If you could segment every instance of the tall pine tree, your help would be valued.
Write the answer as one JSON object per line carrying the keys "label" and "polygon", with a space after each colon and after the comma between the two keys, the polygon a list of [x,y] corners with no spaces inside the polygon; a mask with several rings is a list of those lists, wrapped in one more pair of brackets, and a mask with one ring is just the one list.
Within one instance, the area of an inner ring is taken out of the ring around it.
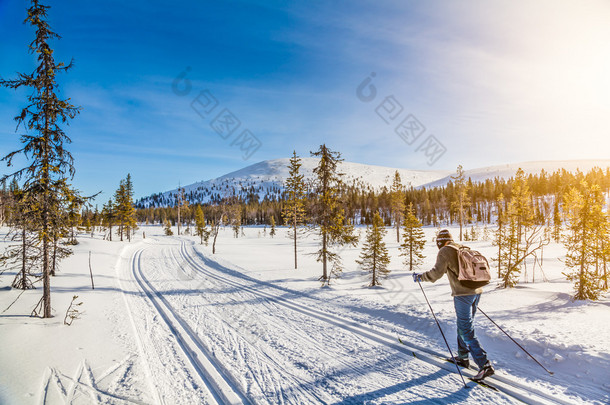
{"label": "tall pine tree", "polygon": [[[338,166],[342,160],[340,153],[331,150],[323,143],[317,152],[312,152],[311,155],[320,159],[318,166],[314,169],[315,181],[315,198],[312,209],[313,222],[317,226],[316,230],[320,237],[320,249],[316,252],[317,260],[323,264],[323,273],[320,279],[323,285],[329,285],[332,276],[338,277],[342,269],[341,256],[332,250],[332,246],[355,245],[358,239],[353,235],[353,225],[347,221],[341,199],[342,185],[341,178],[343,174],[338,171]],[[332,266],[329,272],[328,263]]]}
{"label": "tall pine tree", "polygon": [[122,242],[123,240],[123,235],[127,236],[128,240],[131,241],[131,234],[137,229],[135,212],[135,208],[133,202],[133,187],[130,174],[129,173],[125,179],[120,181],[119,189],[115,193],[115,201],[114,205],[116,209],[115,213],[116,220],[119,226],[118,233]]}
{"label": "tall pine tree", "polygon": [[201,244],[205,243],[207,247],[209,236],[210,236],[210,232],[207,228],[203,211],[201,205],[197,205],[195,212],[195,221],[196,235],[201,237]]}
{"label": "tall pine tree", "polygon": [[607,219],[603,209],[604,198],[599,185],[589,185],[586,181],[582,181],[580,189],[574,187],[564,196],[564,205],[567,218],[568,233],[564,239],[564,244],[567,250],[565,266],[572,271],[566,274],[568,280],[575,282],[575,300],[581,300],[590,299],[595,300],[599,298],[603,290],[600,281],[600,275],[594,268],[601,252],[597,249],[599,238],[607,239]]}
{"label": "tall pine tree", "polygon": [[293,155],[290,159],[289,170],[289,176],[286,180],[285,185],[285,191],[286,197],[282,214],[285,225],[290,226],[289,237],[293,239],[294,255],[294,266],[297,270],[297,240],[299,232],[299,227],[304,223],[305,219],[306,186],[304,179],[304,175],[300,173],[301,159],[297,156],[296,151],[293,151]]}
{"label": "tall pine tree", "polygon": [[391,206],[392,216],[394,221],[394,225],[396,230],[396,241],[400,243],[400,229],[405,213],[405,200],[404,187],[402,184],[400,174],[396,170],[390,192],[391,198]]}
{"label": "tall pine tree", "polygon": [[463,168],[460,164],[456,171],[456,175],[451,177],[454,183],[455,189],[457,194],[454,201],[452,203],[452,208],[457,211],[460,228],[459,237],[461,242],[463,239],[463,225],[468,216],[465,209],[470,206],[470,200],[468,192],[468,189]]}
{"label": "tall pine tree", "polygon": [[413,204],[410,203],[405,213],[403,233],[403,242],[400,246],[401,256],[404,256],[404,263],[412,272],[418,266],[423,263],[423,249],[425,245],[425,237],[421,223],[415,215]]}
{"label": "tall pine tree", "polygon": [[379,213],[380,212],[376,212],[373,217],[372,225],[367,227],[366,237],[364,246],[360,255],[360,260],[356,261],[363,269],[371,274],[371,282],[369,286],[374,286],[381,285],[380,278],[386,278],[390,272],[388,268],[390,261],[388,250],[383,239],[387,231],[384,226],[384,222]]}
{"label": "tall pine tree", "polygon": [[[23,125],[28,133],[21,136],[22,149],[10,153],[2,159],[10,165],[15,156],[22,154],[31,162],[28,166],[2,178],[3,182],[10,177],[24,178],[23,190],[38,201],[37,221],[34,225],[42,247],[42,267],[43,295],[39,304],[42,308],[42,317],[52,317],[51,306],[50,275],[51,271],[50,254],[53,244],[54,225],[63,214],[56,209],[61,206],[61,190],[65,183],[66,178],[72,178],[75,172],[72,157],[65,145],[71,142],[61,127],[76,116],[79,110],[66,99],[59,98],[59,91],[55,75],[71,68],[72,64],[56,63],[49,42],[60,37],[49,27],[47,12],[49,8],[36,0],[32,0],[25,22],[36,29],[35,38],[29,46],[29,51],[37,56],[38,65],[32,74],[19,73],[16,80],[0,80],[0,86],[16,89],[22,87],[33,90],[28,97],[29,103],[16,118],[18,127]],[[38,310],[34,309],[33,314],[38,314]]]}

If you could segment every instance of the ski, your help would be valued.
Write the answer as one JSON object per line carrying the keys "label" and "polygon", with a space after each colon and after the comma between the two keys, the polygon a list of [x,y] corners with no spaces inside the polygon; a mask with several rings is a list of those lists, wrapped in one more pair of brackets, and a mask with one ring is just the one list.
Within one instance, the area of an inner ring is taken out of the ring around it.
{"label": "ski", "polygon": [[475,380],[471,377],[468,377],[469,380],[478,384],[483,387],[496,391],[498,391],[499,390],[495,387],[489,384],[483,380]]}
{"label": "ski", "polygon": [[[475,380],[471,377],[468,377],[469,380],[481,386],[482,387],[490,389],[495,391],[499,391],[498,390],[497,388],[482,380]],[[452,363],[452,362],[447,359],[443,357],[438,355],[434,355],[434,356],[447,362]],[[398,336],[398,341],[403,345],[410,347],[399,337]],[[419,358],[417,354],[413,351],[411,351],[411,353],[415,358]],[[467,368],[471,370],[475,371],[473,368],[469,367]]]}

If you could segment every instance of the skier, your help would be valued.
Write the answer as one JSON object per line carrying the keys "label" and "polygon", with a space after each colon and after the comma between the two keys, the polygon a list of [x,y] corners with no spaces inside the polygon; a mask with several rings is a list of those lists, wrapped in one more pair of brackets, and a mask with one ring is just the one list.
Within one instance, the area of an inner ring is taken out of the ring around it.
{"label": "skier", "polygon": [[[459,266],[457,250],[460,246],[454,242],[449,230],[441,230],[437,236],[436,241],[439,250],[436,263],[432,269],[424,273],[413,273],[414,282],[428,281],[433,282],[439,279],[446,273],[451,287],[457,319],[457,328],[458,354],[454,361],[460,366],[469,368],[469,353],[479,368],[478,374],[472,380],[479,381],[494,374],[494,369],[479,341],[475,333],[473,322],[473,318],[476,312],[482,289],[478,288],[474,289],[463,286],[458,279]],[[454,362],[451,357],[447,361]]]}

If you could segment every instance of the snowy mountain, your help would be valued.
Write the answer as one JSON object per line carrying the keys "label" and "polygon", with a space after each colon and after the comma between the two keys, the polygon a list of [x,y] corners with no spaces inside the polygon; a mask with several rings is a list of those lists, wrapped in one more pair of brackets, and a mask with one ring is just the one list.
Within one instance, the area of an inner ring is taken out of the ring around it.
{"label": "snowy mountain", "polygon": [[[610,160],[566,160],[564,161],[539,161],[525,162],[501,165],[472,169],[465,168],[465,177],[470,179],[474,182],[484,181],[488,179],[501,178],[507,179],[513,177],[519,168],[523,169],[526,175],[533,174],[539,174],[543,168],[548,174],[564,169],[569,172],[575,172],[578,170],[582,172],[587,172],[596,167],[604,169],[610,168]],[[432,187],[445,186],[451,179],[453,173],[443,178],[424,185],[427,187]]]}
{"label": "snowy mountain", "polygon": [[[229,195],[238,195],[247,200],[255,196],[260,200],[265,198],[276,199],[281,196],[284,181],[289,175],[289,158],[282,158],[260,162],[211,180],[197,182],[184,187],[186,198],[192,203],[204,203],[217,200]],[[340,170],[345,173],[344,180],[348,185],[357,185],[378,190],[391,185],[395,171],[400,173],[403,184],[415,187],[427,187],[444,186],[450,181],[454,171],[413,170],[363,164],[343,161],[340,166]],[[562,169],[572,172],[579,170],[585,172],[595,167],[610,168],[610,160],[571,160],[569,161],[544,161],[526,162],[494,166],[465,170],[466,178],[470,178],[475,182],[498,177],[507,179],[515,175],[516,171],[521,168],[528,174],[537,174],[543,169],[549,173]],[[160,206],[170,206],[175,204],[177,188],[162,193],[142,198],[138,203],[139,207]],[[314,178],[313,171],[319,162],[317,158],[301,158],[301,172],[309,182]]]}
{"label": "snowy mountain", "polygon": [[[183,187],[187,198],[191,202],[206,202],[238,193],[243,199],[256,194],[259,199],[268,198],[277,198],[282,194],[284,180],[289,176],[289,158],[263,161],[214,179],[199,182]],[[377,190],[391,185],[395,171],[400,173],[403,184],[417,187],[443,178],[449,175],[450,171],[412,170],[362,164],[343,161],[338,169],[345,174],[344,181],[348,184],[353,184],[370,187]],[[139,202],[139,206],[147,207],[151,205],[164,206],[173,204],[178,190],[174,189],[163,193],[143,198]],[[310,181],[314,178],[313,170],[318,165],[319,159],[315,158],[301,158],[301,172],[305,177],[306,181]]]}

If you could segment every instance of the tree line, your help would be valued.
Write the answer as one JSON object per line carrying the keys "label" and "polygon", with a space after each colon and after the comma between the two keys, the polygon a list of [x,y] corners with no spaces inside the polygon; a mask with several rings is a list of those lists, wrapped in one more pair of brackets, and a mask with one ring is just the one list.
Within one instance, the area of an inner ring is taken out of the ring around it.
{"label": "tree line", "polygon": [[526,175],[522,168],[510,179],[495,178],[477,182],[465,177],[463,167],[459,166],[447,185],[417,189],[403,184],[397,171],[391,185],[376,191],[369,186],[343,183],[340,169],[341,155],[322,144],[319,150],[310,154],[320,159],[311,181],[306,181],[300,171],[300,159],[294,151],[289,164],[289,174],[279,199],[244,200],[229,189],[225,190],[225,197],[211,203],[189,205],[187,195],[182,191],[173,206],[141,208],[135,213],[139,221],[151,224],[162,223],[171,231],[171,227],[181,223],[187,229],[196,221],[200,230],[210,224],[210,230],[198,231],[203,243],[211,236],[217,236],[213,229],[221,224],[232,226],[235,238],[241,236],[240,227],[254,224],[274,227],[278,224],[288,225],[294,245],[294,267],[298,266],[297,239],[302,232],[313,231],[319,234],[321,245],[316,255],[323,265],[321,280],[327,282],[342,269],[340,256],[330,247],[356,243],[353,237],[353,226],[359,224],[368,225],[366,240],[367,251],[358,263],[363,267],[373,270],[372,285],[379,284],[378,270],[385,272],[383,248],[378,232],[386,232],[386,227],[394,228],[407,268],[411,270],[421,263],[424,240],[421,226],[445,226],[460,225],[459,240],[492,239],[498,253],[491,259],[495,262],[502,287],[513,288],[520,278],[536,277],[536,266],[544,279],[542,264],[545,246],[552,241],[563,242],[566,248],[566,276],[575,282],[576,298],[595,299],[608,288],[607,262],[609,257],[608,224],[606,196],[610,188],[610,169],[595,168],[585,173],[578,171],[572,173],[562,169],[550,174],[543,169],[540,173]]}

